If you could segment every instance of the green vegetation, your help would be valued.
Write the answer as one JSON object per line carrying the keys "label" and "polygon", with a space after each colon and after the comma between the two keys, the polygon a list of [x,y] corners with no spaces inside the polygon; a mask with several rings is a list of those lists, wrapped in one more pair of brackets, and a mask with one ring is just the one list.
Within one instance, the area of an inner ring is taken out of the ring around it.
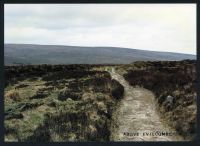
{"label": "green vegetation", "polygon": [[[5,91],[5,128],[6,132],[5,137],[5,141],[68,141],[109,141],[113,110],[116,110],[117,104],[122,98],[124,93],[124,87],[117,81],[112,79],[108,71],[112,71],[112,67],[101,65],[28,65],[26,66],[10,66],[5,67],[6,78]],[[139,61],[131,64],[121,65],[115,65],[116,70],[133,86],[140,86],[148,89],[154,92],[161,115],[167,123],[186,139],[194,139],[196,135],[196,100],[197,96],[196,91],[196,61],[192,60],[186,60],[182,61],[164,61],[148,62]]]}
{"label": "green vegetation", "polygon": [[93,70],[93,66],[87,65],[39,65],[37,66],[15,66],[5,67],[6,73],[5,104],[5,128],[6,130],[5,141],[63,141],[108,141],[110,134],[110,128],[112,112],[118,100],[122,98],[123,94],[123,87],[117,81],[113,81],[109,73],[104,71],[97,71]]}

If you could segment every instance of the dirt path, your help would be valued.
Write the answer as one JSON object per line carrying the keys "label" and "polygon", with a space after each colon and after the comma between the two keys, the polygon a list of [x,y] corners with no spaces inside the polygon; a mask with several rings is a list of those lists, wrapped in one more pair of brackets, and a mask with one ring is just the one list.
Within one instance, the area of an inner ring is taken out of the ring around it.
{"label": "dirt path", "polygon": [[[111,137],[111,141],[180,141],[184,139],[175,133],[175,131],[166,125],[159,116],[159,115],[156,109],[156,104],[153,93],[151,91],[141,88],[134,88],[129,85],[127,81],[122,76],[115,72],[114,68],[113,68],[109,71],[112,77],[112,78],[118,81],[124,86],[125,90],[124,98],[123,98],[119,104],[117,109],[113,115],[114,116],[114,120],[116,124],[113,129],[112,132]],[[164,135],[161,134],[163,133]]]}

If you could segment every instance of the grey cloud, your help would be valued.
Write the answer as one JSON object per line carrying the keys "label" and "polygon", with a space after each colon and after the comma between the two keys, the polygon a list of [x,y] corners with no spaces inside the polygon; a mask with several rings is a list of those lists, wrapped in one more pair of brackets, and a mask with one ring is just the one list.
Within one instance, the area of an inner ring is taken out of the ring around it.
{"label": "grey cloud", "polygon": [[49,5],[37,4],[24,5],[18,4],[5,4],[5,43],[30,43],[66,45],[109,46],[114,46],[134,48],[147,49],[158,51],[171,51],[187,53],[196,53],[196,18],[195,5],[186,5],[182,4],[172,5],[141,5],[131,4],[127,5],[123,4],[114,4],[110,5],[92,4],[88,5],[84,4],[79,4],[73,5],[69,4],[63,5]]}
{"label": "grey cloud", "polygon": [[14,8],[8,6],[5,11],[6,17],[5,17],[7,25],[11,25],[15,23],[17,25],[25,26],[29,26],[41,28],[52,29],[66,29],[69,27],[97,27],[114,25],[116,24],[118,19],[117,19],[115,15],[111,15],[111,13],[102,13],[102,8],[100,12],[100,10],[93,8],[95,7],[88,9],[77,5],[69,6],[64,6],[58,5],[59,6],[49,5],[45,7],[34,5],[32,7],[24,5],[22,6],[14,6]]}

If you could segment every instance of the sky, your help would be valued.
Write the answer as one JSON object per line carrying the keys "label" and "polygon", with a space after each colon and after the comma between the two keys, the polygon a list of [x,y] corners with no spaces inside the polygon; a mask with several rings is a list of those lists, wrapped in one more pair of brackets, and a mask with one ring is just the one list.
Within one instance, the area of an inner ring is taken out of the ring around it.
{"label": "sky", "polygon": [[54,45],[88,46],[108,46],[157,51],[174,52],[192,54],[196,54],[196,4],[5,4],[4,23],[5,30],[4,31],[5,43],[35,44]]}

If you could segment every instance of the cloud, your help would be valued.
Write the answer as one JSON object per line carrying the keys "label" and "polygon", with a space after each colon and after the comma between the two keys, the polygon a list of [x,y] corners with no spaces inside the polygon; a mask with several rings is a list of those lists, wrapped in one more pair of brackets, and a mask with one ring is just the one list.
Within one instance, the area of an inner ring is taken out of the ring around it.
{"label": "cloud", "polygon": [[110,46],[134,48],[148,50],[178,52],[193,54],[196,54],[196,4],[63,4],[65,5],[55,4],[5,4],[5,43],[23,43],[67,45],[90,46]]}

